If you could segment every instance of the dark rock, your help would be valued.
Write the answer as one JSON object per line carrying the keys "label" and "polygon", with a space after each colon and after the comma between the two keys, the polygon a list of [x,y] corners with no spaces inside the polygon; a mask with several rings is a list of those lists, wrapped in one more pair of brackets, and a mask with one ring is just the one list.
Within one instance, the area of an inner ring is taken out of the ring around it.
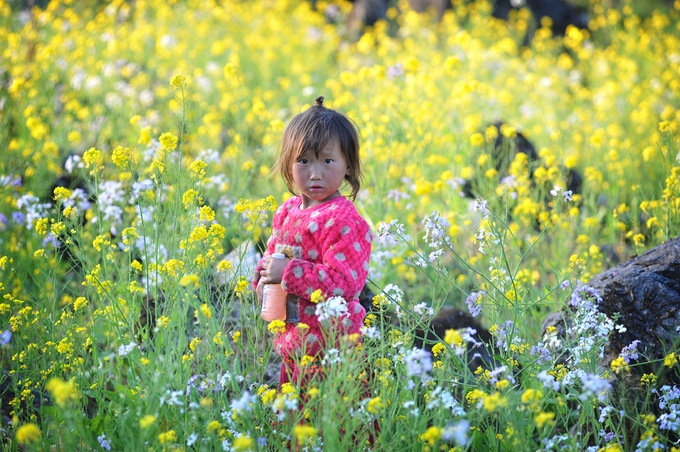
{"label": "dark rock", "polygon": [[481,325],[481,323],[471,316],[467,311],[447,306],[442,308],[431,320],[428,328],[424,330],[420,328],[416,331],[414,341],[414,346],[420,348],[430,351],[436,342],[440,342],[445,336],[447,330],[452,329],[459,330],[467,328],[473,328],[476,332],[472,336],[477,342],[481,342],[483,345],[475,346],[468,344],[467,354],[468,368],[473,372],[480,366],[486,369],[494,368],[494,362],[492,351],[486,348],[492,343],[492,337],[489,331]]}
{"label": "dark rock", "polygon": [[[597,291],[602,300],[597,306],[598,310],[625,327],[625,331],[613,330],[605,347],[605,353],[599,364],[604,368],[609,368],[612,361],[618,357],[622,350],[636,340],[640,341],[638,347],[640,359],[631,362],[632,381],[637,380],[644,373],[655,373],[659,379],[658,385],[665,384],[680,384],[680,377],[674,372],[659,372],[663,365],[663,358],[672,351],[677,351],[680,340],[680,266],[680,237],[676,237],[641,255],[597,275],[590,280],[588,285]],[[543,331],[544,337],[548,327],[554,326],[558,337],[565,337],[569,322],[568,312],[550,314],[543,323]]]}
{"label": "dark rock", "polygon": [[640,350],[645,350],[647,361],[662,358],[668,353],[676,349],[680,335],[676,329],[680,326],[680,237],[677,237],[629,261],[597,275],[588,284],[597,290],[602,299],[598,309],[612,318],[618,314],[617,323],[626,326],[625,332],[613,332],[608,343],[603,364],[607,365],[619,354],[623,347],[628,346],[634,340],[641,340]]}

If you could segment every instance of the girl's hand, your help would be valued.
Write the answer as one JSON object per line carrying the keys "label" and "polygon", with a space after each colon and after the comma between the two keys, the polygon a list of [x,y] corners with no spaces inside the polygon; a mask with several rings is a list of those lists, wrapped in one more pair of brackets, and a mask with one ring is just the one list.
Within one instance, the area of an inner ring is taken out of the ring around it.
{"label": "girl's hand", "polygon": [[271,256],[267,256],[263,258],[262,269],[260,272],[260,278],[259,284],[277,284],[281,283],[282,277],[286,267],[290,259],[276,259]]}
{"label": "girl's hand", "polygon": [[264,284],[260,281],[257,286],[255,292],[260,305],[262,305],[263,300],[263,296]]}

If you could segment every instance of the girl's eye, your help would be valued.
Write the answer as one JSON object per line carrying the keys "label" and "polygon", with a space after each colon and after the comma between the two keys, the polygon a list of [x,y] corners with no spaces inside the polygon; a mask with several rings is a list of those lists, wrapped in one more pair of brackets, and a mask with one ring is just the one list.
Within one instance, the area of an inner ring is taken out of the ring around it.
{"label": "girl's eye", "polygon": [[325,158],[324,163],[329,164],[333,162],[333,160],[331,159],[326,159]]}
{"label": "girl's eye", "polygon": [[301,159],[297,161],[299,162],[298,163],[304,164],[308,164],[309,160],[308,162],[308,159]]}

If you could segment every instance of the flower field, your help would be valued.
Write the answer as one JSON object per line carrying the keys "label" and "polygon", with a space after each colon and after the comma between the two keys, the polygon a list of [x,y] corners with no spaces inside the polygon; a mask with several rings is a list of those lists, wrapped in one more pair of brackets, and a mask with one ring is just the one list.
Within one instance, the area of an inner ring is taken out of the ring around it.
{"label": "flower field", "polygon": [[[589,30],[568,27],[565,37],[553,37],[548,19],[537,25],[529,48],[521,43],[534,26],[528,9],[516,10],[507,22],[492,18],[490,2],[455,0],[440,22],[409,10],[407,1],[394,2],[385,19],[358,36],[344,25],[352,3],[292,0],[127,2],[53,0],[27,11],[7,0],[0,0],[0,332],[3,387],[1,441],[4,450],[312,450],[632,450],[680,450],[680,389],[668,382],[678,376],[678,335],[663,359],[650,362],[656,372],[637,375],[634,368],[649,361],[643,345],[631,344],[605,368],[598,363],[609,335],[623,327],[597,310],[597,296],[586,285],[591,276],[679,235],[680,219],[680,0],[657,10],[637,11],[633,1],[591,1]],[[277,357],[270,342],[280,325],[262,321],[250,277],[270,230],[273,210],[290,196],[279,176],[271,174],[284,125],[318,97],[356,122],[362,134],[363,185],[355,204],[375,233],[368,286],[375,295],[361,341],[355,336],[327,338],[337,345],[318,362],[303,353],[300,367],[322,366],[327,377],[306,388],[277,384]],[[417,333],[444,305],[464,309],[490,331],[491,341],[479,343],[470,328],[451,329],[424,349],[415,347]],[[575,315],[567,340],[540,330],[545,314],[569,308]],[[519,136],[535,145],[536,156],[514,152]],[[468,364],[468,350],[490,356],[479,368]]]}

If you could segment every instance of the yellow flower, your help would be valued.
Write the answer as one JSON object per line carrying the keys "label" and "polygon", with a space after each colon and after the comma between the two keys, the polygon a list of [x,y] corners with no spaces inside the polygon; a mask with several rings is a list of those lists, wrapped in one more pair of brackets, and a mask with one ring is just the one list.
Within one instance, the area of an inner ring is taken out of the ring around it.
{"label": "yellow flower", "polygon": [[188,274],[190,275],[185,275],[180,279],[179,283],[181,286],[186,287],[193,284],[194,288],[196,288],[200,287],[200,279],[197,275],[193,274]]}
{"label": "yellow flower", "polygon": [[131,160],[132,155],[128,148],[123,149],[120,145],[112,152],[112,159],[113,163],[120,168],[126,167]]}
{"label": "yellow flower", "polygon": [[37,425],[32,423],[28,423],[23,425],[17,429],[16,434],[16,439],[19,444],[25,444],[29,443],[36,442],[41,438],[41,432]]}
{"label": "yellow flower", "polygon": [[316,397],[317,397],[320,392],[320,390],[316,387],[312,387],[314,388],[310,388],[307,392],[307,396],[308,394],[309,398],[313,399]]}
{"label": "yellow flower", "polygon": [[158,318],[156,322],[156,326],[160,329],[161,329],[168,326],[169,324],[169,318],[166,316],[162,316]]}
{"label": "yellow flower", "polygon": [[515,128],[506,124],[502,124],[500,128],[500,131],[503,136],[507,138],[513,138],[517,136],[517,133]]}
{"label": "yellow flower", "polygon": [[317,303],[325,301],[325,297],[322,294],[322,290],[318,289],[311,293],[310,300],[313,303]]}
{"label": "yellow flower", "polygon": [[266,405],[270,405],[274,400],[277,394],[275,389],[269,389],[262,393],[261,398],[263,404]]}
{"label": "yellow flower", "polygon": [[314,439],[317,434],[317,429],[309,425],[297,424],[293,429],[293,434],[296,438],[299,444],[305,444],[309,442],[313,442]]}
{"label": "yellow flower", "polygon": [[432,354],[436,357],[437,357],[446,350],[446,348],[442,343],[438,343],[434,345],[432,349]]}
{"label": "yellow flower", "polygon": [[75,311],[77,311],[82,308],[86,307],[88,304],[88,300],[84,297],[78,297],[75,301],[73,307]]}
{"label": "yellow flower", "polygon": [[453,329],[448,329],[450,330],[446,330],[444,340],[447,344],[451,345],[460,346],[463,342],[463,338],[462,336],[457,330]]}
{"label": "yellow flower", "polygon": [[232,336],[231,336],[234,343],[238,343],[241,337],[241,332],[239,331],[237,331],[233,333]]}
{"label": "yellow flower", "polygon": [[68,206],[64,209],[63,213],[64,217],[68,218],[69,219],[73,219],[77,214],[77,209],[73,206]]}
{"label": "yellow flower", "polygon": [[200,310],[204,317],[208,318],[208,319],[213,317],[212,313],[209,306],[207,304],[203,304],[200,306]]}
{"label": "yellow flower", "polygon": [[103,161],[102,155],[100,151],[93,147],[84,152],[82,159],[86,167],[86,168],[95,167],[95,169],[101,165]]}
{"label": "yellow flower", "polygon": [[617,374],[622,371],[629,371],[630,369],[629,364],[625,361],[624,357],[619,357],[611,361],[611,369]]}
{"label": "yellow flower", "polygon": [[482,146],[485,142],[485,138],[483,137],[485,136],[480,133],[475,133],[470,136],[470,141],[471,145],[477,147]]}
{"label": "yellow flower", "polygon": [[47,234],[48,220],[47,218],[41,218],[36,221],[35,228],[36,232],[37,232],[42,235]]}
{"label": "yellow flower", "polygon": [[366,406],[367,411],[372,414],[378,414],[385,406],[381,401],[381,397],[376,397],[369,400]]}
{"label": "yellow flower", "polygon": [[64,187],[56,187],[54,190],[54,200],[57,201],[67,199],[71,196],[72,192],[68,189]]}
{"label": "yellow flower", "polygon": [[537,414],[535,418],[535,423],[538,428],[542,428],[543,426],[547,424],[552,425],[554,422],[555,414],[552,412],[542,412],[538,414]]}
{"label": "yellow flower", "polygon": [[72,400],[79,400],[80,394],[77,390],[73,381],[66,382],[59,378],[52,378],[46,383],[46,388],[51,394],[53,398],[59,406],[63,406]]}
{"label": "yellow flower", "polygon": [[419,60],[415,57],[413,56],[409,56],[404,60],[403,65],[404,70],[408,72],[413,72],[417,71],[420,65],[420,64]]}
{"label": "yellow flower", "polygon": [[205,169],[208,165],[204,161],[199,159],[191,163],[189,166],[190,171],[196,176],[200,179],[203,179],[206,173]]}
{"label": "yellow flower", "polygon": [[178,142],[178,137],[173,134],[169,132],[165,132],[159,137],[159,141],[162,147],[166,150],[170,151],[174,150],[177,146]]}
{"label": "yellow flower", "polygon": [[221,425],[219,421],[215,420],[214,420],[207,424],[207,430],[208,432],[212,432],[217,430],[221,428]]}
{"label": "yellow flower", "polygon": [[183,75],[175,74],[170,80],[171,85],[176,89],[178,89],[182,86],[185,81],[185,77],[181,76]]}
{"label": "yellow flower", "polygon": [[234,268],[231,262],[225,260],[221,260],[217,265],[217,271],[221,273],[224,273]]}
{"label": "yellow flower", "polygon": [[211,207],[207,206],[202,206],[200,209],[199,213],[200,217],[200,221],[204,221],[209,222],[215,219],[215,213]]}
{"label": "yellow flower", "polygon": [[185,208],[186,209],[195,202],[198,197],[198,193],[196,190],[192,189],[188,189],[183,195],[182,197],[182,201]]}
{"label": "yellow flower", "polygon": [[177,439],[176,432],[173,430],[168,430],[167,432],[163,432],[158,435],[158,439],[161,444],[170,443],[175,443]]}
{"label": "yellow flower", "polygon": [[495,385],[497,389],[501,390],[506,388],[510,386],[510,382],[506,379],[502,379],[498,381],[497,381]]}
{"label": "yellow flower", "polygon": [[656,384],[657,378],[655,374],[649,373],[651,374],[643,374],[640,380],[642,385],[654,386]]}
{"label": "yellow flower", "polygon": [[245,436],[240,436],[233,440],[232,449],[235,451],[246,451],[254,449],[254,442],[252,438],[244,435]]}
{"label": "yellow flower", "polygon": [[151,126],[146,126],[140,130],[140,137],[138,141],[138,144],[147,145],[151,140]]}
{"label": "yellow flower", "polygon": [[220,331],[218,331],[215,335],[212,340],[214,344],[220,346],[224,344],[224,341],[222,337],[222,332]]}
{"label": "yellow flower", "polygon": [[542,401],[543,395],[542,391],[530,388],[524,391],[521,398],[522,403],[526,404],[535,403]]}
{"label": "yellow flower", "polygon": [[494,411],[499,408],[507,406],[508,402],[506,397],[501,397],[500,393],[496,392],[483,398],[483,405],[486,410],[490,412]]}
{"label": "yellow flower", "polygon": [[309,365],[314,363],[315,359],[314,357],[308,355],[304,355],[301,360],[300,362],[300,366],[303,367],[305,367]]}
{"label": "yellow flower", "polygon": [[154,415],[150,414],[143,416],[139,421],[139,424],[142,429],[145,429],[149,427],[155,422],[156,418]]}
{"label": "yellow flower", "polygon": [[272,334],[282,333],[285,331],[285,327],[286,325],[283,321],[279,320],[274,320],[268,324],[268,329]]}
{"label": "yellow flower", "polygon": [[202,342],[200,338],[196,337],[194,338],[193,338],[189,345],[191,351],[195,351],[197,346]]}
{"label": "yellow flower", "polygon": [[674,366],[678,361],[676,356],[674,352],[670,352],[664,359],[664,364],[665,366],[670,368]]}
{"label": "yellow flower", "polygon": [[442,428],[434,426],[430,426],[421,436],[420,434],[420,439],[427,442],[428,444],[433,445],[441,438],[443,432]]}
{"label": "yellow flower", "polygon": [[38,249],[40,250],[36,250],[33,254],[35,258],[40,258],[44,256],[45,250],[43,249]]}

